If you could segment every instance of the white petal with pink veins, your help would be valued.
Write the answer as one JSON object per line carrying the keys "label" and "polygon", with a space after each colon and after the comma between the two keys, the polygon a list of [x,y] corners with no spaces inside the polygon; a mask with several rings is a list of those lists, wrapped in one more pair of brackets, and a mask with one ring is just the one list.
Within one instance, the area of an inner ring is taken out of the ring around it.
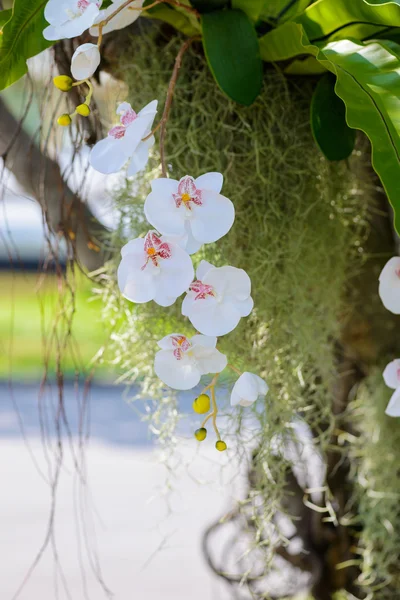
{"label": "white petal with pink veins", "polygon": [[120,104],[117,110],[117,114],[120,118],[120,125],[114,126],[110,131],[107,138],[97,143],[92,150],[90,156],[90,163],[93,168],[101,173],[108,174],[118,172],[129,160],[128,175],[133,175],[146,166],[149,154],[149,149],[154,142],[153,136],[146,141],[142,141],[150,131],[157,111],[157,101],[152,101],[137,114],[132,109],[130,104],[125,102]]}
{"label": "white petal with pink veins", "polygon": [[102,1],[88,0],[83,2],[78,0],[65,0],[61,3],[60,0],[49,0],[46,5],[44,13],[46,21],[51,24],[43,30],[43,35],[45,39],[52,41],[71,38],[80,36],[87,29],[93,24],[99,13],[99,7]]}
{"label": "white petal with pink veins", "polygon": [[152,185],[152,190],[145,202],[145,211],[146,217],[153,226],[164,235],[181,236],[188,234],[186,250],[191,254],[198,250],[201,244],[215,242],[229,231],[234,221],[235,212],[232,202],[227,198],[219,194],[223,181],[222,175],[218,173],[208,173],[195,179],[187,175],[179,181],[162,178],[154,181]]}
{"label": "white petal with pink veins", "polygon": [[215,337],[208,337],[201,335],[196,335],[189,339],[181,334],[175,333],[165,337],[157,343],[161,349],[155,356],[155,371],[158,377],[167,385],[178,390],[189,390],[196,386],[199,382],[202,375],[217,373],[221,372],[227,365],[227,360],[226,356],[219,352],[215,347],[217,341]]}
{"label": "white petal with pink veins", "polygon": [[145,238],[139,238],[132,240],[121,249],[122,259],[118,269],[118,285],[123,295],[129,300],[136,303],[143,303],[153,300],[162,306],[171,306],[181,294],[188,289],[194,275],[192,262],[188,254],[178,246],[165,240],[154,232],[150,232]]}
{"label": "white petal with pink veins", "polygon": [[239,323],[241,318],[249,315],[253,308],[253,301],[250,295],[251,291],[251,281],[247,274],[244,270],[229,266],[217,268],[202,260],[197,271],[197,280],[192,283],[182,305],[182,314],[188,317],[194,327],[200,332],[205,335],[223,336],[235,329]]}

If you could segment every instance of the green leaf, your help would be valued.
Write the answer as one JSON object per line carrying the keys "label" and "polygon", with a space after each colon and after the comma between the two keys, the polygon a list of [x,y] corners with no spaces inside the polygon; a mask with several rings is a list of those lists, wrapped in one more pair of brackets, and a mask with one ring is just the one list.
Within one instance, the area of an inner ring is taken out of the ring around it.
{"label": "green leaf", "polygon": [[264,36],[260,42],[261,52],[265,59],[274,61],[285,60],[300,55],[308,54],[313,56],[337,77],[335,92],[346,104],[346,122],[352,128],[362,130],[369,138],[372,148],[372,165],[379,176],[394,210],[396,231],[400,233],[400,197],[398,192],[400,177],[400,46],[393,42],[374,41],[365,44],[349,40],[337,40],[320,47],[310,43],[301,25],[293,22],[285,24]]}
{"label": "green leaf", "polygon": [[228,7],[229,3],[228,0],[191,0],[191,5],[195,8],[201,13],[205,13],[210,12]]}
{"label": "green leaf", "polygon": [[50,42],[44,39],[43,34],[43,29],[48,25],[44,18],[44,10],[47,0],[15,0],[12,12],[12,17],[7,21],[3,27],[3,33],[0,37],[0,89],[4,89],[13,83],[25,74],[27,70],[26,60],[31,57],[36,55],[53,44],[55,42]]}
{"label": "green leaf", "polygon": [[103,0],[101,7],[101,9],[105,9],[112,5],[113,4],[112,0]]}
{"label": "green leaf", "polygon": [[179,31],[190,37],[201,33],[200,25],[195,15],[192,16],[187,13],[171,7],[163,4],[156,6],[149,10],[142,13],[142,17],[153,18],[169,24]]}
{"label": "green leaf", "polygon": [[311,0],[264,0],[260,17],[268,21],[273,21],[277,20],[281,23],[293,18],[304,11],[311,2]]}
{"label": "green leaf", "polygon": [[351,37],[360,40],[381,30],[387,26],[394,27],[400,27],[400,2],[367,2],[363,0],[319,0],[310,6],[300,15],[295,18],[296,22],[302,25],[310,41],[314,43],[319,42],[325,43],[337,39],[342,39]]}
{"label": "green leaf", "polygon": [[252,20],[257,21],[261,14],[265,0],[232,0],[232,8],[241,10],[247,14]]}
{"label": "green leaf", "polygon": [[239,103],[247,106],[251,105],[260,93],[262,85],[262,65],[256,31],[248,16],[240,10],[228,10],[209,13],[202,15],[203,41],[207,60],[215,79],[219,86],[230,98]]}
{"label": "green leaf", "polygon": [[0,31],[2,31],[4,25],[11,19],[12,15],[12,9],[6,9],[8,10],[4,10],[0,11]]}
{"label": "green leaf", "polygon": [[333,161],[344,160],[351,154],[354,149],[356,134],[355,129],[352,129],[347,125],[345,115],[345,106],[343,102],[335,93],[335,77],[330,73],[328,73],[319,80],[314,93],[311,104],[311,126],[314,137],[317,144],[327,159]]}

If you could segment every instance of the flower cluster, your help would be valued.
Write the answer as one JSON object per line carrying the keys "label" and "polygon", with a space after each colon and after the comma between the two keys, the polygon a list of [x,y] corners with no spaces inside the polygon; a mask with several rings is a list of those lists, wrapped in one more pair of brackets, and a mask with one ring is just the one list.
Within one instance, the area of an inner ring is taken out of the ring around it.
{"label": "flower cluster", "polygon": [[112,4],[107,9],[101,10],[102,0],[62,0],[49,0],[45,6],[44,17],[49,24],[43,31],[44,38],[50,41],[69,39],[80,36],[89,29],[90,35],[98,38],[97,44],[91,43],[84,43],[75,50],[71,60],[71,72],[73,79],[67,75],[61,75],[54,78],[54,85],[60,90],[67,93],[72,87],[85,83],[89,86],[89,93],[82,104],[78,105],[72,114],[64,114],[59,117],[58,123],[63,126],[70,125],[73,117],[77,114],[86,117],[90,115],[90,104],[92,93],[92,88],[89,80],[95,73],[101,62],[101,55],[100,51],[103,34],[126,27],[131,24],[139,17],[142,10],[144,0],[134,0],[127,5],[126,0],[112,0]]}
{"label": "flower cluster", "polygon": [[[231,333],[243,318],[248,317],[253,309],[250,278],[243,269],[228,265],[217,267],[203,260],[195,273],[191,257],[205,244],[215,243],[229,232],[235,220],[234,204],[222,194],[223,176],[215,171],[195,178],[187,174],[178,181],[167,177],[165,163],[162,159],[164,176],[153,181],[144,205],[144,214],[152,229],[144,236],[131,240],[121,250],[122,257],[117,274],[119,288],[125,299],[138,304],[152,301],[164,307],[171,306],[184,294],[181,310],[197,332],[190,338],[180,333],[171,333],[158,342],[159,350],[155,355],[154,370],[162,382],[176,390],[190,390],[198,385],[203,375],[215,375],[194,402],[193,409],[198,414],[208,413],[195,436],[200,442],[207,437],[206,423],[211,420],[217,437],[216,448],[221,452],[228,447],[220,436],[216,422],[217,414],[216,387],[220,373],[229,367],[239,375],[231,394],[231,406],[249,406],[269,391],[266,382],[258,376],[248,372],[240,373],[217,348],[218,337]],[[90,80],[101,62],[100,50],[103,34],[123,28],[137,19],[143,9],[143,0],[114,0],[107,9],[101,10],[102,0],[62,0],[48,0],[44,14],[49,24],[42,34],[49,40],[77,37],[89,28],[91,35],[98,38],[97,44],[85,43],[79,46],[72,56],[71,73],[76,82],[68,75],[60,75],[53,80],[56,87],[65,93],[84,82],[90,90],[83,103],[77,106],[74,113],[61,115],[58,120],[59,125],[69,125],[76,114],[88,117],[93,89]],[[103,174],[115,173],[126,167],[127,176],[133,176],[146,167],[150,150],[155,142],[153,126],[158,104],[155,99],[137,113],[128,102],[121,102],[116,111],[117,122],[109,131],[107,137],[96,144],[90,153],[90,165]],[[165,110],[160,126],[166,119]]]}
{"label": "flower cluster", "polygon": [[[400,314],[400,257],[392,257],[386,264],[379,277],[379,294],[385,308],[396,315]],[[387,386],[395,390],[386,409],[386,414],[392,417],[400,417],[400,359],[395,359],[387,365],[383,373],[384,380]]]}

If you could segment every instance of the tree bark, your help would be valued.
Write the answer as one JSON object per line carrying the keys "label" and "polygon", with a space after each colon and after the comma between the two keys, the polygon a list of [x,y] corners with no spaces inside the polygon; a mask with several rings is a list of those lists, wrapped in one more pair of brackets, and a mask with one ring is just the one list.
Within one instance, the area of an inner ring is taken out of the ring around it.
{"label": "tree bark", "polygon": [[27,193],[36,199],[41,206],[49,229],[56,234],[64,236],[78,261],[88,270],[94,270],[103,265],[104,257],[99,246],[99,240],[107,229],[95,219],[87,205],[71,190],[63,179],[59,165],[43,153],[24,130],[21,125],[9,111],[0,98],[0,154],[4,161],[5,166],[11,171]]}

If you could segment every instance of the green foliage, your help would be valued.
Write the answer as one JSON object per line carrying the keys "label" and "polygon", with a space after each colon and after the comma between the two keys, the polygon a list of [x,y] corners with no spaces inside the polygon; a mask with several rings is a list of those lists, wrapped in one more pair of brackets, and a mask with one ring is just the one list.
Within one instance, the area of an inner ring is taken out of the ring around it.
{"label": "green foliage", "polygon": [[265,1],[263,0],[232,0],[232,8],[241,10],[246,13],[249,17],[255,21],[260,17]]}
{"label": "green foliage", "polygon": [[303,26],[306,34],[311,42],[325,42],[338,39],[353,38],[360,40],[387,27],[400,27],[400,4],[396,2],[381,2],[372,4],[362,0],[319,0],[307,8],[300,16],[296,17],[295,21]]}
{"label": "green foliage", "polygon": [[393,391],[385,386],[381,374],[385,364],[382,369],[370,376],[357,395],[352,407],[353,422],[359,433],[358,437],[353,437],[350,454],[353,471],[350,476],[357,481],[356,500],[359,504],[359,512],[361,516],[354,524],[361,527],[358,551],[361,574],[359,579],[361,586],[375,598],[374,590],[378,590],[376,597],[380,600],[391,600],[398,597],[400,586],[400,561],[399,557],[400,537],[400,485],[398,455],[400,444],[400,431],[398,420],[385,415],[385,409]]}
{"label": "green foliage", "polygon": [[228,7],[229,1],[227,0],[190,0],[193,7],[197,9],[199,12],[204,13],[210,12],[215,10],[219,10]]}
{"label": "green foliage", "polygon": [[345,117],[345,107],[343,102],[335,93],[335,79],[329,72],[321,78],[316,87],[311,104],[311,126],[314,137],[320,149],[329,160],[342,160],[347,158],[352,152],[354,148],[356,136],[356,132],[347,125]]}
{"label": "green foliage", "polygon": [[15,0],[12,11],[12,17],[7,21],[3,27],[0,39],[0,90],[7,87],[24,75],[27,71],[27,67],[26,63],[27,59],[38,54],[54,43],[45,40],[42,33],[47,24],[44,18],[44,10],[47,0]]}
{"label": "green foliage", "polygon": [[265,0],[264,3],[261,17],[268,21],[273,21],[277,20],[281,23],[293,18],[304,11],[311,2],[311,0]]}
{"label": "green foliage", "polygon": [[[172,26],[177,30],[188,36],[193,36],[201,33],[201,29],[197,19],[192,15],[189,14],[181,9],[176,9],[169,5],[158,5],[144,12],[143,16],[148,18],[160,20]],[[146,0],[149,5],[152,0]]]}
{"label": "green foliage", "polygon": [[400,123],[397,117],[398,98],[400,94],[400,49],[395,43],[382,41],[365,44],[344,40],[328,43],[327,46],[311,44],[301,25],[292,22],[285,24],[263,37],[261,41],[261,53],[264,60],[276,61],[289,59],[301,54],[311,54],[327,69],[336,75],[337,79],[335,90],[346,106],[346,121],[349,126],[364,131],[371,141],[372,147],[372,164],[381,180],[395,213],[395,228],[400,232],[400,202],[398,194],[398,183],[400,176]]}
{"label": "green foliage", "polygon": [[4,10],[0,11],[0,28],[2,31],[3,26],[11,19],[12,15],[12,9],[6,9],[8,10]]}
{"label": "green foliage", "polygon": [[262,65],[256,33],[254,27],[249,18],[244,12],[236,10],[217,11],[203,15],[202,20],[204,48],[210,69],[216,81],[220,87],[230,98],[239,103],[247,106],[252,104],[260,92],[262,84]]}

